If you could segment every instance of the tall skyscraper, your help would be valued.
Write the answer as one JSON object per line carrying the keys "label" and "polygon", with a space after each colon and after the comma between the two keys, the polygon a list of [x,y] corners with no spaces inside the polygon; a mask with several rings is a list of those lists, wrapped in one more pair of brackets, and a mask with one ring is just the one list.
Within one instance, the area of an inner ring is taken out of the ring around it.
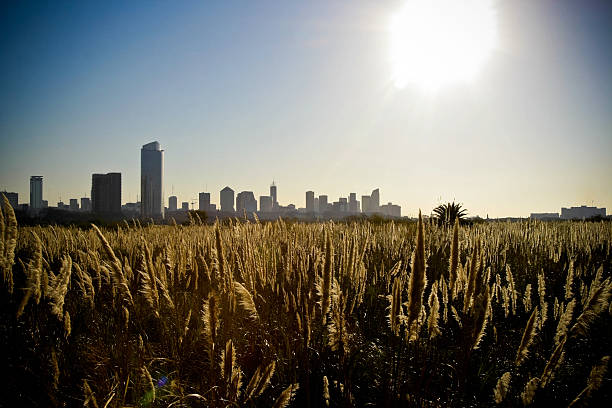
{"label": "tall skyscraper", "polygon": [[79,210],[79,206],[78,201],[77,199],[70,199],[69,202],[69,206],[71,211],[77,211]]}
{"label": "tall skyscraper", "polygon": [[370,208],[371,212],[379,212],[380,208],[380,193],[378,187],[377,189],[373,190],[370,196]]}
{"label": "tall skyscraper", "polygon": [[91,210],[91,202],[90,198],[84,197],[80,199],[81,203],[81,211],[86,212],[90,212]]}
{"label": "tall skyscraper", "polygon": [[252,191],[244,191],[239,193],[236,197],[236,210],[239,214],[243,214],[244,210],[248,213],[257,212],[257,202]]}
{"label": "tall skyscraper", "polygon": [[164,155],[164,151],[160,149],[160,144],[156,141],[143,145],[141,152],[141,214],[146,217],[163,217],[163,178],[164,166],[163,161]]}
{"label": "tall skyscraper", "polygon": [[177,211],[178,201],[177,197],[175,196],[170,196],[169,199],[168,207],[168,211]]}
{"label": "tall skyscraper", "polygon": [[269,196],[260,196],[259,202],[260,208],[260,212],[271,212],[273,209],[272,198]]}
{"label": "tall skyscraper", "polygon": [[328,196],[326,195],[320,195],[319,198],[319,212],[322,213],[326,212],[328,209]]}
{"label": "tall skyscraper", "polygon": [[278,207],[277,194],[277,188],[273,180],[271,187],[270,185],[270,196],[272,199],[272,204],[274,209]]}
{"label": "tall skyscraper", "polygon": [[356,200],[356,193],[350,193],[349,198],[349,212],[354,213],[356,213],[360,212],[359,203],[360,205],[359,201]]}
{"label": "tall skyscraper", "polygon": [[43,206],[42,202],[43,200],[43,176],[30,176],[30,209],[34,211],[40,210]]}
{"label": "tall skyscraper", "polygon": [[186,212],[189,211],[189,202],[182,202],[181,210]]}
{"label": "tall skyscraper", "polygon": [[210,193],[204,192],[200,192],[199,195],[199,210],[202,211],[210,211]]}
{"label": "tall skyscraper", "polygon": [[315,211],[314,206],[314,192],[312,191],[307,191],[306,194],[306,210],[308,213],[312,213]]}
{"label": "tall skyscraper", "polygon": [[108,173],[106,174],[92,174],[92,181],[91,198],[92,206],[92,212],[99,214],[121,214],[121,173]]}
{"label": "tall skyscraper", "polygon": [[225,188],[220,191],[220,206],[222,212],[234,212],[234,191],[230,187],[226,186]]}
{"label": "tall skyscraper", "polygon": [[365,195],[361,197],[361,201],[362,211],[363,213],[367,214],[371,212],[371,197]]}

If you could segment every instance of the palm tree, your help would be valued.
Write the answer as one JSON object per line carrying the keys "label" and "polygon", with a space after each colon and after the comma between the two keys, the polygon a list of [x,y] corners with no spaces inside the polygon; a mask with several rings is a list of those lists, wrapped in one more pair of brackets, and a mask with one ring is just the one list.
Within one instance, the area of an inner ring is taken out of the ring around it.
{"label": "palm tree", "polygon": [[439,225],[453,225],[457,217],[461,223],[464,221],[464,218],[467,214],[467,210],[463,208],[461,203],[456,203],[453,201],[452,203],[442,204],[435,208],[433,211],[434,216],[437,220]]}

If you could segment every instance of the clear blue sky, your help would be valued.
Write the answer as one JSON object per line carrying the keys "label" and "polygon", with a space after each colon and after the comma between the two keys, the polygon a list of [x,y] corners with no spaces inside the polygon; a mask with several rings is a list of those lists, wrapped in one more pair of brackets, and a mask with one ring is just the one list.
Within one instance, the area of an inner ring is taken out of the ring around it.
{"label": "clear blue sky", "polygon": [[212,2],[80,2],[2,1],[0,14],[0,190],[18,191],[21,203],[29,200],[29,175],[44,175],[44,197],[50,204],[90,195],[91,173],[121,171],[123,180],[123,201],[135,201],[140,188],[140,146],[157,139],[165,150],[165,192],[168,197],[174,191],[181,201],[190,201],[201,191],[210,191],[215,204],[224,185],[264,196],[272,179],[277,181],[280,203],[304,206],[306,189],[334,198],[355,192],[360,196],[379,186],[382,200],[401,204],[403,215],[414,215],[421,207],[427,214],[438,202],[455,199],[464,203],[472,216],[527,216],[530,212],[559,211],[561,206],[592,204],[612,209],[612,7],[611,1],[523,0],[497,2],[498,44],[474,82],[452,86],[431,95],[409,86],[399,90],[391,84],[388,23],[404,1]]}

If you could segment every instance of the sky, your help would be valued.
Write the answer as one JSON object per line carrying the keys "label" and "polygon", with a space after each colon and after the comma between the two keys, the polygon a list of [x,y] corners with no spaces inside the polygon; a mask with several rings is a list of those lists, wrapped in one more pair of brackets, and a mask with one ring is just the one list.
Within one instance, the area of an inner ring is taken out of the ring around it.
{"label": "sky", "polygon": [[389,25],[406,1],[331,1],[300,2],[168,1],[42,2],[5,1],[0,8],[0,190],[19,192],[20,202],[29,202],[29,175],[44,175],[44,197],[50,204],[91,195],[91,173],[122,172],[122,202],[135,202],[140,191],[140,147],[157,140],[165,151],[164,196],[177,195],[179,202],[195,200],[199,191],[209,191],[213,203],[219,203],[219,192],[224,186],[265,196],[273,179],[277,185],[279,203],[305,207],[305,190],[330,196],[330,202],[356,191],[358,198],[380,187],[382,202],[402,205],[402,215],[415,216],[421,208],[427,215],[440,202],[461,201],[469,214],[484,217],[527,216],[532,212],[560,212],[560,208],[584,204],[612,209],[612,2],[601,0],[495,1],[497,43],[474,79],[427,92],[412,84],[399,89],[392,81]]}

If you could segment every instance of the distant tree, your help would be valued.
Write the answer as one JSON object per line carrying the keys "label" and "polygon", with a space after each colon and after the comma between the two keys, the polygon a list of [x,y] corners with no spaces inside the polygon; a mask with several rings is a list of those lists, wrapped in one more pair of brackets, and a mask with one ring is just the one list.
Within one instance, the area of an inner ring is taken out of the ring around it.
{"label": "distant tree", "polygon": [[463,208],[461,203],[449,202],[449,203],[440,205],[433,210],[434,216],[439,225],[453,225],[457,217],[462,224],[465,220],[465,216],[467,215],[467,210]]}

